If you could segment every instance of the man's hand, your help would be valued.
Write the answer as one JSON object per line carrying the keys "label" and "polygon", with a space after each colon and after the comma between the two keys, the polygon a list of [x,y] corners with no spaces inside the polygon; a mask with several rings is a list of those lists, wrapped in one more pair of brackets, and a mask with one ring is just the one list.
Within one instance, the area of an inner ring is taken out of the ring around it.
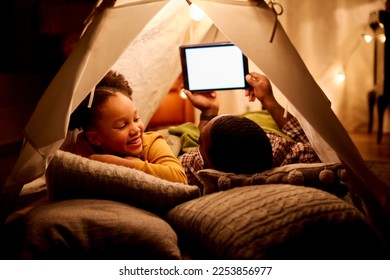
{"label": "man's hand", "polygon": [[287,121],[293,117],[290,113],[284,114],[286,113],[283,107],[278,103],[273,94],[272,87],[271,83],[266,76],[256,73],[252,72],[246,76],[246,81],[250,84],[251,88],[245,90],[245,94],[249,99],[250,103],[256,100],[256,98],[261,102],[263,106],[270,114],[281,129]]}
{"label": "man's hand", "polygon": [[183,91],[186,95],[194,107],[200,110],[203,114],[210,115],[217,115],[219,110],[219,104],[217,100],[217,96],[215,91],[210,91],[196,92],[192,93],[192,92],[185,89],[183,89]]}
{"label": "man's hand", "polygon": [[251,88],[245,90],[245,96],[247,96],[248,97],[250,102],[256,101],[256,97],[265,107],[270,102],[274,103],[275,101],[273,94],[272,87],[271,83],[270,82],[266,76],[256,73],[252,72],[246,76],[246,80],[251,87]]}

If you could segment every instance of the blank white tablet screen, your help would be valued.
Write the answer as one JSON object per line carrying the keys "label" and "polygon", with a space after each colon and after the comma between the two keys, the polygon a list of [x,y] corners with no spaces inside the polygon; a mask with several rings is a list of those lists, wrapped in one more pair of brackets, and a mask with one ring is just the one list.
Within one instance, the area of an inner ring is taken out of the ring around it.
{"label": "blank white tablet screen", "polygon": [[227,46],[194,48],[189,48],[185,50],[188,76],[189,90],[216,89],[241,88],[245,87],[245,74],[243,65],[243,55],[241,51],[237,46],[231,45]]}

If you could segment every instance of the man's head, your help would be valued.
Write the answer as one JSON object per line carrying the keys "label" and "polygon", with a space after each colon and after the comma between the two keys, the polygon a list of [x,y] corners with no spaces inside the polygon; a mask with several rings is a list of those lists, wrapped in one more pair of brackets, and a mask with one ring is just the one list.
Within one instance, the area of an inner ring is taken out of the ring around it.
{"label": "man's head", "polygon": [[272,168],[272,148],[269,139],[262,128],[254,122],[248,118],[230,115],[222,115],[213,119],[204,127],[199,140],[200,147],[200,151],[204,160],[205,168],[212,168],[220,171],[241,174],[251,174],[260,172]]}

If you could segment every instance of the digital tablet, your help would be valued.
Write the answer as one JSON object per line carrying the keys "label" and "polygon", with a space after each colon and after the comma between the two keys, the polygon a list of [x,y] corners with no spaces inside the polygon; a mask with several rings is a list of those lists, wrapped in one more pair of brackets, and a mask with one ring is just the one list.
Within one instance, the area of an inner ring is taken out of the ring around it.
{"label": "digital tablet", "polygon": [[229,42],[220,42],[214,43],[190,45],[186,45],[180,46],[180,55],[182,70],[184,88],[195,92],[200,91],[240,89],[249,88],[245,78],[248,73],[248,59],[237,46]]}

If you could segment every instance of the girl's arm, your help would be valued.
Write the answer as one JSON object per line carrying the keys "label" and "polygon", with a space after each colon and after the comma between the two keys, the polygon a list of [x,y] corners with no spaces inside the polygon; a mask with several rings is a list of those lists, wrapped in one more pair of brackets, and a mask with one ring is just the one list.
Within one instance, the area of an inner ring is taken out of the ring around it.
{"label": "girl's arm", "polygon": [[132,161],[135,165],[134,168],[163,179],[175,182],[179,182],[187,184],[187,178],[183,167],[178,159],[173,153],[171,149],[163,136],[155,132],[149,132],[145,133],[143,138],[144,142],[144,147],[143,156],[142,160]]}

